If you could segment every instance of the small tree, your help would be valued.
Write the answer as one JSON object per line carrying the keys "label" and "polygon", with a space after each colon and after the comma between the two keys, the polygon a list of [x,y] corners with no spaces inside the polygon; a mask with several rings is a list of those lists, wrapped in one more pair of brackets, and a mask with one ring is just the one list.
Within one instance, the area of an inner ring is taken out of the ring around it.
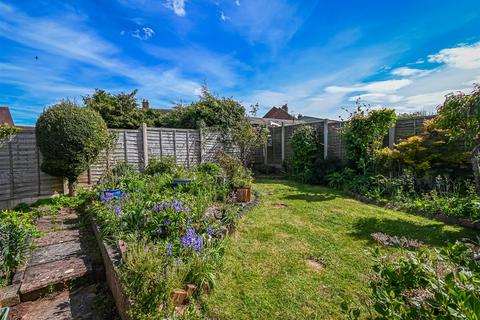
{"label": "small tree", "polygon": [[480,86],[477,85],[472,93],[468,95],[463,93],[453,94],[448,95],[443,105],[439,106],[437,110],[438,114],[434,121],[437,127],[446,130],[447,134],[453,139],[457,140],[465,145],[471,152],[471,160],[474,177],[478,193],[480,194]]}
{"label": "small tree", "polygon": [[355,111],[351,113],[349,118],[343,130],[343,135],[345,139],[346,143],[347,158],[353,165],[353,166],[363,174],[366,174],[372,168],[376,155],[376,151],[380,150],[382,146],[384,138],[388,132],[388,128],[394,125],[396,120],[395,110],[383,108],[376,110],[371,110],[365,105],[357,102],[357,107]]}
{"label": "small tree", "polygon": [[238,146],[239,150],[239,158],[243,165],[247,168],[253,161],[253,155],[256,150],[267,143],[269,135],[269,130],[263,126],[252,126],[248,120],[245,120],[235,126],[231,131],[231,137],[234,144]]}
{"label": "small tree", "polygon": [[56,176],[61,176],[67,178],[69,183],[69,191],[70,195],[76,195],[76,183],[78,176],[88,168],[88,165],[95,161],[101,151],[109,146],[111,141],[111,137],[104,121],[100,115],[95,111],[88,108],[81,108],[74,103],[69,101],[64,101],[56,105],[50,107],[42,113],[37,121],[35,130],[36,132],[37,144],[43,156],[42,170],[47,173]]}
{"label": "small tree", "polygon": [[314,130],[309,126],[301,126],[300,128],[296,129],[291,139],[290,144],[292,149],[292,153],[288,163],[289,173],[293,178],[303,182],[309,181],[312,177],[312,166],[315,155],[317,151],[317,144]]}

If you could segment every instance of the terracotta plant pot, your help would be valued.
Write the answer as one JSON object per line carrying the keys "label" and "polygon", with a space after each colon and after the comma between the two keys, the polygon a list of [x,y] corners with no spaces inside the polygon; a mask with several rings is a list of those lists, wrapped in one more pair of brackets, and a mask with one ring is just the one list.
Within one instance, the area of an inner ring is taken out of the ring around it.
{"label": "terracotta plant pot", "polygon": [[238,202],[250,202],[251,200],[251,186],[245,186],[247,187],[240,188],[236,188],[236,197]]}

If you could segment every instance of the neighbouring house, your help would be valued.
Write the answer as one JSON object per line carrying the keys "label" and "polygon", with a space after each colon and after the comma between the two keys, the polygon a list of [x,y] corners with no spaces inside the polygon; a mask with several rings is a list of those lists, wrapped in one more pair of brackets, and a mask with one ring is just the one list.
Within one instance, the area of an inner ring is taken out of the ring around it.
{"label": "neighbouring house", "polygon": [[14,126],[14,122],[10,112],[9,108],[5,106],[0,106],[0,124],[5,124],[5,123],[11,126]]}
{"label": "neighbouring house", "polygon": [[262,118],[258,117],[249,117],[250,121],[253,125],[265,125],[269,127],[278,127],[284,125],[290,125],[306,123],[319,122],[325,119],[309,116],[305,116],[301,115],[295,116],[289,113],[288,105],[284,104],[283,106],[279,107],[272,107]]}
{"label": "neighbouring house", "polygon": [[[174,109],[163,109],[155,108],[154,110],[158,111],[159,112],[163,115],[165,115],[171,112]],[[149,100],[145,99],[143,99],[142,102],[142,108],[145,109],[149,109],[150,107]]]}

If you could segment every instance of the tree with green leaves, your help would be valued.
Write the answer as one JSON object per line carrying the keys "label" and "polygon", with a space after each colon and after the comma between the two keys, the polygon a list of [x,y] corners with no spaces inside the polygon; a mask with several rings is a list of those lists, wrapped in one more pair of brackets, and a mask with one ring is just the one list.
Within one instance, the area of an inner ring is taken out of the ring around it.
{"label": "tree with green leaves", "polygon": [[316,154],[318,149],[315,131],[309,126],[301,126],[295,130],[290,141],[292,152],[288,163],[289,173],[293,178],[302,182],[308,182],[312,177],[312,166],[315,154]]}
{"label": "tree with green leaves", "polygon": [[136,97],[137,90],[127,93],[112,94],[100,89],[96,89],[92,95],[88,95],[83,98],[85,106],[98,112],[102,117],[109,128],[130,129],[136,129],[140,127],[143,122],[150,126],[160,126],[162,116],[159,110],[149,108],[145,109],[139,108]]}
{"label": "tree with green leaves", "polygon": [[477,85],[471,94],[457,93],[448,95],[444,103],[437,110],[438,114],[434,121],[436,126],[441,129],[444,129],[449,137],[462,143],[471,151],[471,159],[473,172],[478,193],[480,194],[480,86]]}
{"label": "tree with green leaves", "polygon": [[351,112],[348,120],[342,132],[346,143],[347,158],[354,167],[358,171],[365,175],[371,170],[375,162],[376,152],[381,149],[385,137],[388,133],[388,128],[395,125],[396,117],[394,110],[385,108],[372,110],[365,105],[358,102],[355,111]]}
{"label": "tree with green leaves", "polygon": [[47,173],[56,176],[61,176],[67,178],[69,183],[69,192],[72,196],[76,194],[76,183],[79,175],[83,172],[87,170],[88,166],[96,160],[101,151],[109,147],[112,141],[112,137],[108,130],[107,126],[99,113],[89,108],[82,108],[70,101],[63,101],[50,107],[43,112],[38,119],[35,128],[37,144],[43,156],[42,166],[42,170]]}

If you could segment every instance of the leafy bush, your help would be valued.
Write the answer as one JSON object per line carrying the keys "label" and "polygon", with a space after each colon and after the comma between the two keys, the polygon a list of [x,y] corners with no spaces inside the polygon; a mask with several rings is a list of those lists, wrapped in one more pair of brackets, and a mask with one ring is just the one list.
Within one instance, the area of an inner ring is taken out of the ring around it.
{"label": "leafy bush", "polygon": [[309,181],[312,177],[312,166],[315,154],[317,151],[317,144],[314,130],[309,126],[303,126],[299,128],[296,128],[290,142],[292,153],[288,163],[289,173],[292,178],[304,182]]}
{"label": "leafy bush", "polygon": [[223,169],[218,164],[211,162],[204,162],[202,163],[195,168],[197,172],[212,176],[219,176],[223,174]]}
{"label": "leafy bush", "polygon": [[396,120],[395,110],[389,109],[383,109],[371,110],[366,106],[358,103],[355,111],[351,113],[342,133],[346,144],[347,157],[354,169],[358,170],[361,174],[366,174],[374,169],[376,151],[382,147],[383,141],[388,132],[388,128],[394,125]]}
{"label": "leafy bush", "polygon": [[19,266],[20,267],[25,262],[27,251],[29,247],[31,238],[37,234],[36,228],[31,223],[32,218],[29,214],[10,210],[7,210],[0,213],[0,288],[2,283],[7,284]]}
{"label": "leafy bush", "polygon": [[176,158],[173,156],[163,156],[165,157],[157,158],[153,158],[149,160],[149,162],[148,166],[146,170],[146,173],[152,175],[156,174],[160,174],[160,175],[165,173],[170,174],[174,174],[178,168],[177,164],[176,163]]}
{"label": "leafy bush", "polygon": [[376,318],[383,319],[479,319],[480,313],[480,250],[477,244],[458,242],[443,250],[437,250],[433,253],[428,251],[421,251],[417,253],[409,253],[395,257],[386,257],[378,260],[373,269],[375,274],[371,283],[373,294],[373,307],[377,313]]}
{"label": "leafy bush", "polygon": [[76,190],[76,181],[79,175],[87,169],[89,164],[95,161],[101,151],[109,147],[111,143],[112,138],[108,131],[105,123],[97,112],[86,108],[81,108],[74,103],[69,101],[64,101],[56,105],[50,107],[41,114],[37,121],[35,130],[38,146],[43,155],[42,170],[47,173],[56,176],[62,176],[67,178],[69,182],[70,194],[75,194]]}
{"label": "leafy bush", "polygon": [[252,182],[252,174],[250,170],[244,167],[241,161],[236,157],[232,155],[228,154],[224,152],[219,152],[216,157],[216,159],[219,164],[223,169],[229,182],[233,186],[237,188],[241,188],[250,185]]}

